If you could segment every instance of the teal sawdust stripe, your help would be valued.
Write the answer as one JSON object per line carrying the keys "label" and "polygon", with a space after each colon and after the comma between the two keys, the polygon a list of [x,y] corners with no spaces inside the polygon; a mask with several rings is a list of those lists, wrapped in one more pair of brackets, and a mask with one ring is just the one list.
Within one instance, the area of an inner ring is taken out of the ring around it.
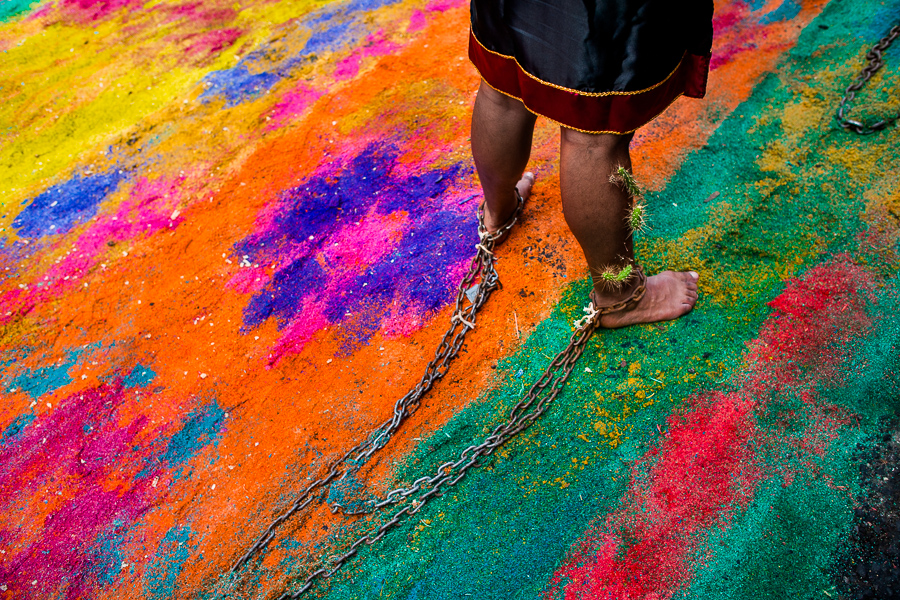
{"label": "teal sawdust stripe", "polygon": [[[897,182],[884,180],[884,172],[899,171],[896,132],[860,140],[832,130],[831,118],[842,84],[857,72],[865,45],[878,40],[840,37],[845,24],[872,18],[874,4],[844,1],[834,4],[808,27],[789,59],[721,126],[705,148],[693,154],[651,206],[653,230],[638,242],[638,253],[650,271],[702,265],[704,295],[693,314],[671,324],[605,332],[595,337],[568,385],[549,413],[488,463],[350,563],[331,583],[328,598],[540,598],[564,557],[589,526],[618,507],[630,477],[630,467],[656,443],[668,417],[691,393],[724,387],[740,367],[746,342],[755,338],[771,310],[766,304],[784,290],[784,281],[819,264],[837,252],[850,252],[855,260],[888,277],[898,271],[892,248],[858,250],[857,235],[868,230],[873,214],[861,212]],[[780,563],[773,558],[771,532],[790,539],[801,520],[767,518],[759,507],[802,505],[806,511],[824,511],[849,525],[849,511],[817,483],[806,490],[779,491],[774,479],[767,479],[741,521],[756,534],[739,536],[732,528],[713,535],[713,542],[725,541],[683,597],[757,598],[814,589],[829,581],[824,571],[843,530],[839,527],[817,541],[816,558],[792,580],[774,575]],[[586,280],[573,284],[550,318],[538,326],[519,353],[499,363],[500,385],[423,443],[397,471],[398,484],[407,484],[454,456],[497,424],[567,339],[589,287]],[[845,432],[834,441],[836,459],[832,469],[847,478],[851,449],[875,432],[876,417],[891,414],[895,406],[870,401],[858,432]],[[755,569],[768,569],[768,584],[709,587],[719,568],[736,568],[733,557],[748,578]],[[863,411],[857,400],[867,394],[863,380],[849,380],[833,400],[852,411]],[[887,327],[860,343],[861,352],[893,343],[895,328]],[[800,539],[801,552],[812,553],[812,536]],[[304,573],[306,564],[285,563],[288,572]],[[703,201],[712,190],[722,193],[712,204]],[[875,368],[897,368],[875,360]],[[890,12],[880,6],[875,17]]]}
{"label": "teal sawdust stripe", "polygon": [[0,5],[0,23],[10,20],[31,10],[36,8],[41,4],[42,0],[4,0]]}

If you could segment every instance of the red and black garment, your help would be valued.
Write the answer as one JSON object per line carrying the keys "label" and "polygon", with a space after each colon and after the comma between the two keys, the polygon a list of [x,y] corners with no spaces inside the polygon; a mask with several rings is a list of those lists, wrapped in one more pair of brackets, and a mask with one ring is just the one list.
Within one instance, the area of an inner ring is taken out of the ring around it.
{"label": "red and black garment", "polygon": [[713,0],[471,0],[471,29],[468,55],[486,83],[498,91],[521,100],[529,110],[570,128],[590,133],[630,133],[649,122],[681,95],[700,99],[705,95],[712,38]]}

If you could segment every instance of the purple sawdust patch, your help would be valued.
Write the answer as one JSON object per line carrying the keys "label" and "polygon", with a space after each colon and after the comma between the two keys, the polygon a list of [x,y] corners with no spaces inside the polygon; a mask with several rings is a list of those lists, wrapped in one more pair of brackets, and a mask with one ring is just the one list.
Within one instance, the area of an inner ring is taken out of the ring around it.
{"label": "purple sawdust patch", "polygon": [[456,211],[442,210],[438,197],[456,181],[464,169],[459,164],[414,175],[399,163],[397,148],[371,145],[345,165],[326,165],[305,183],[283,193],[277,205],[260,218],[260,232],[234,246],[243,266],[260,270],[258,265],[273,265],[272,277],[251,299],[244,311],[245,329],[253,327],[274,316],[282,329],[297,319],[318,322],[316,329],[331,323],[343,324],[347,350],[368,340],[385,321],[413,309],[419,314],[436,311],[452,300],[455,266],[471,255],[475,229],[473,219]]}

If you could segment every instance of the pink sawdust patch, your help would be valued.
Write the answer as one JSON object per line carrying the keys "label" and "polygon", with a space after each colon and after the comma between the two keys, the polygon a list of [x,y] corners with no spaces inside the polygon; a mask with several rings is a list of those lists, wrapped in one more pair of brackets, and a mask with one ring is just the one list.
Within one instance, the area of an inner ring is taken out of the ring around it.
{"label": "pink sawdust patch", "polygon": [[407,31],[410,33],[416,32],[422,30],[426,26],[427,22],[426,18],[423,12],[419,9],[413,11],[410,18],[410,22]]}
{"label": "pink sawdust patch", "polygon": [[167,16],[162,21],[166,23],[181,20],[188,20],[197,27],[208,28],[233,22],[237,16],[237,11],[232,8],[223,8],[206,5],[202,2],[189,2],[184,4],[172,6],[160,6],[159,9],[167,12]]}
{"label": "pink sawdust patch", "polygon": [[88,23],[100,20],[117,11],[125,9],[135,10],[143,6],[144,0],[62,0],[60,7],[64,15],[75,22],[84,23]]}
{"label": "pink sawdust patch", "polygon": [[231,46],[243,35],[243,31],[239,29],[223,29],[185,36],[178,40],[184,50],[184,58],[196,62],[201,62],[214,56],[223,50]]}
{"label": "pink sawdust patch", "polygon": [[298,318],[294,319],[283,331],[280,338],[269,356],[269,365],[274,365],[285,356],[299,353],[316,334],[330,324],[324,313],[323,303],[306,298]]}
{"label": "pink sawdust patch", "polygon": [[373,212],[358,223],[343,228],[329,239],[329,245],[321,252],[326,264],[343,269],[357,270],[380,261],[384,256],[391,252],[405,231],[407,223],[405,217],[401,214],[380,215]]}
{"label": "pink sawdust patch", "polygon": [[[121,385],[104,384],[96,388],[81,391],[61,400],[56,409],[40,418],[7,443],[4,469],[0,470],[0,488],[20,490],[18,494],[2,494],[0,508],[5,518],[0,519],[0,533],[7,555],[15,558],[0,565],[0,577],[12,590],[28,590],[34,598],[49,597],[72,599],[90,596],[86,580],[71,577],[73,572],[89,572],[96,567],[90,547],[99,536],[112,532],[123,522],[131,522],[159,502],[162,488],[154,490],[151,477],[138,475],[145,466],[144,455],[135,450],[149,425],[146,415],[122,424],[116,410],[128,393]],[[35,497],[44,498],[46,503],[40,505],[46,514],[40,528],[21,527],[19,522],[23,515],[36,516],[37,510],[27,502]],[[72,581],[62,595],[43,587],[67,580]],[[59,489],[65,489],[65,497],[56,494]]]}
{"label": "pink sawdust patch", "polygon": [[382,56],[389,54],[398,48],[396,44],[385,39],[383,31],[379,31],[367,37],[362,46],[354,50],[350,55],[346,57],[338,63],[334,70],[333,77],[338,81],[346,80],[355,77],[358,73],[360,68],[361,62],[364,58]]}
{"label": "pink sawdust patch", "polygon": [[284,94],[281,99],[273,108],[269,116],[270,120],[267,126],[267,130],[274,130],[282,128],[284,124],[302,115],[306,109],[310,107],[323,93],[305,83],[300,83]]}
{"label": "pink sawdust patch", "polygon": [[[621,507],[589,531],[551,581],[550,596],[569,599],[588,598],[628,599],[637,598],[669,598],[692,581],[696,555],[702,552],[707,533],[711,527],[727,527],[733,517],[752,502],[757,486],[769,474],[760,454],[760,448],[800,450],[804,468],[816,470],[815,457],[822,457],[841,429],[854,423],[854,416],[843,408],[823,403],[818,397],[818,390],[833,383],[845,356],[840,353],[874,325],[865,310],[873,300],[873,276],[842,255],[808,271],[802,278],[790,281],[783,292],[769,304],[775,310],[748,351],[744,374],[734,392],[704,392],[688,399],[683,414],[671,416],[658,446],[647,453],[636,465]],[[778,392],[796,394],[810,413],[802,418],[790,412],[767,416],[777,424],[763,431],[757,417],[769,409],[767,400]],[[782,473],[784,485],[792,485],[795,473]],[[800,428],[801,434],[785,434]]]}
{"label": "pink sawdust patch", "polygon": [[406,337],[423,327],[428,315],[423,315],[423,308],[416,304],[406,304],[395,301],[389,308],[390,313],[382,322],[382,334],[385,339],[390,339]]}
{"label": "pink sawdust patch", "polygon": [[256,293],[263,289],[270,280],[271,275],[258,267],[241,268],[226,284],[226,288],[231,289],[239,293],[244,294]]}

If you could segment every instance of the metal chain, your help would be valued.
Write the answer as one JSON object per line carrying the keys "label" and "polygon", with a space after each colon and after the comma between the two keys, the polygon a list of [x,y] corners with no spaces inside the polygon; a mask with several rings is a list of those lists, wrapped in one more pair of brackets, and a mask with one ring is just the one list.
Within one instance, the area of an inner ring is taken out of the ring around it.
{"label": "metal chain", "polygon": [[[510,220],[495,232],[488,232],[484,224],[483,213],[479,210],[479,223],[478,230],[480,242],[476,246],[477,251],[470,264],[469,269],[459,286],[450,326],[441,339],[433,359],[429,362],[421,379],[410,391],[395,403],[392,417],[377,427],[367,439],[353,447],[327,467],[327,474],[315,480],[297,496],[291,506],[283,513],[272,521],[263,533],[231,569],[230,573],[234,574],[262,551],[274,537],[278,528],[289,518],[309,505],[315,497],[313,492],[350,473],[348,463],[358,465],[364,462],[387,443],[403,422],[416,411],[422,398],[448,371],[451,361],[458,355],[468,331],[474,329],[477,311],[484,305],[492,292],[502,286],[494,264],[493,250],[497,241],[511,229],[519,218],[524,201],[516,190],[518,202],[516,210]],[[344,507],[336,503],[331,510],[336,513]],[[348,514],[362,514],[376,509],[381,505],[375,505],[371,510]]]}
{"label": "metal chain", "polygon": [[[636,305],[645,292],[645,278],[638,268],[640,282],[631,299],[616,305],[597,309],[590,305],[585,318],[579,321],[567,347],[558,354],[520,402],[514,406],[507,421],[499,425],[479,444],[473,444],[462,451],[457,459],[440,465],[433,476],[421,477],[408,487],[393,490],[381,501],[362,511],[346,512],[340,504],[332,504],[333,512],[343,511],[347,515],[366,514],[403,501],[425,489],[424,493],[396,512],[389,520],[351,544],[347,552],[332,562],[330,568],[321,567],[306,577],[300,589],[282,594],[278,600],[297,600],[321,578],[329,578],[357,553],[360,545],[373,545],[402,520],[416,514],[446,486],[454,486],[482,458],[488,456],[528,427],[546,412],[569,378],[588,341],[599,326],[602,315],[629,309]],[[511,220],[495,233],[488,233],[484,225],[483,215],[479,213],[479,242],[476,246],[477,252],[459,287],[450,326],[442,338],[434,357],[417,385],[395,403],[392,417],[376,428],[372,435],[331,464],[326,475],[314,481],[295,500],[289,509],[275,519],[253,545],[232,567],[231,573],[238,571],[265,548],[282,523],[314,501],[314,491],[349,473],[346,462],[362,463],[383,447],[404,421],[417,409],[422,398],[448,371],[450,362],[458,355],[467,332],[475,327],[476,314],[493,291],[500,287],[499,277],[494,266],[493,249],[496,241],[515,224],[521,211],[523,200],[519,197],[519,203]],[[866,54],[868,63],[854,82],[847,87],[836,114],[840,126],[859,134],[870,134],[885,128],[900,117],[896,115],[870,125],[846,118],[845,114],[856,93],[884,64],[882,54],[900,34],[898,24]],[[472,289],[476,291],[465,308],[465,300]]]}
{"label": "metal chain", "polygon": [[563,388],[584,351],[587,342],[599,326],[603,315],[629,310],[636,306],[646,293],[646,278],[641,269],[634,265],[638,283],[630,298],[611,306],[595,308],[592,302],[586,310],[588,317],[580,321],[566,348],[557,354],[539,379],[532,386],[527,393],[512,409],[506,422],[499,425],[479,444],[473,444],[462,451],[457,459],[440,465],[433,476],[419,478],[410,487],[396,489],[388,493],[385,499],[375,505],[375,509],[398,503],[417,493],[427,490],[398,511],[387,521],[369,533],[363,535],[350,545],[346,553],[334,560],[329,568],[321,567],[306,577],[302,585],[296,591],[283,593],[278,600],[297,600],[315,584],[317,579],[329,578],[357,553],[361,544],[371,545],[379,540],[393,527],[421,510],[429,500],[439,495],[444,486],[450,487],[460,481],[472,467],[476,466],[479,459],[490,455],[497,449],[512,439],[544,414]]}
{"label": "metal chain", "polygon": [[872,76],[876,72],[884,65],[882,54],[900,34],[900,25],[896,25],[866,54],[867,64],[853,83],[847,87],[837,110],[836,117],[841,127],[862,135],[872,134],[885,128],[900,118],[900,114],[885,118],[871,125],[847,118],[844,113],[849,110],[848,103],[854,99],[856,94]]}

